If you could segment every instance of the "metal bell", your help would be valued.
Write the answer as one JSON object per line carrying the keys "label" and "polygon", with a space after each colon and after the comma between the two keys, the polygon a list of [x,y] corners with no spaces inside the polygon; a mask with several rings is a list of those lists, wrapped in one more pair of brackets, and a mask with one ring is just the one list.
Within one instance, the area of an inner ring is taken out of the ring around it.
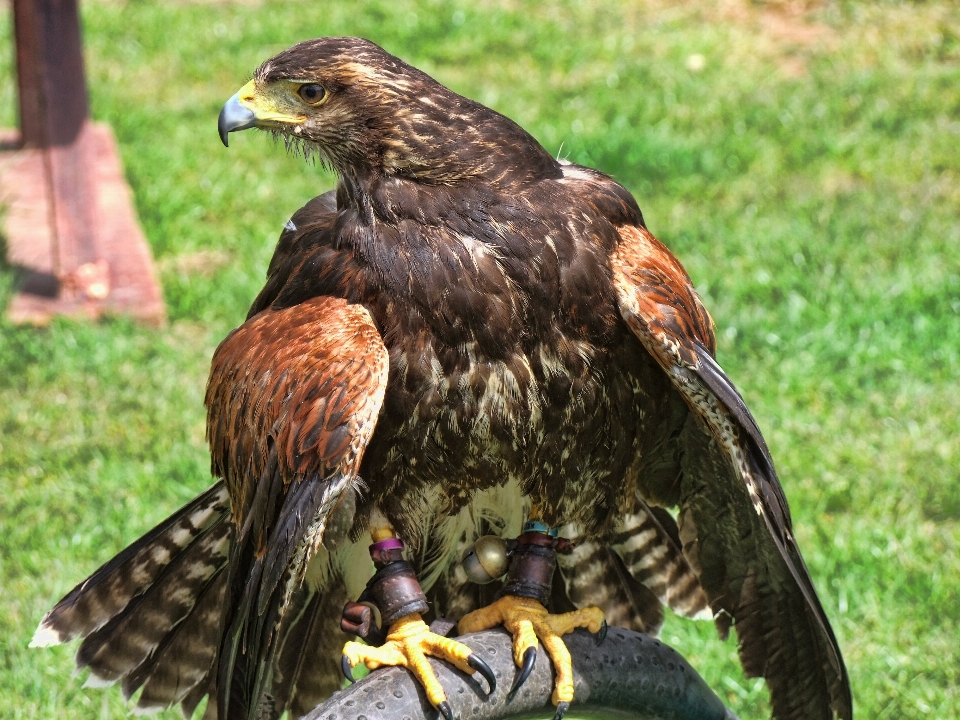
{"label": "metal bell", "polygon": [[492,535],[479,537],[471,546],[466,549],[461,559],[461,563],[469,579],[473,582],[479,584],[486,584],[503,576],[507,571],[509,564],[507,552],[507,544],[502,538]]}

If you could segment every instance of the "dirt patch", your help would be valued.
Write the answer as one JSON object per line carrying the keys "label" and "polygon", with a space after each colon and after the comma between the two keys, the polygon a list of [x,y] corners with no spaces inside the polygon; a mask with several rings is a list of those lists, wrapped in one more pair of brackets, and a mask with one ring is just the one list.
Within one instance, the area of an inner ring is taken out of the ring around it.
{"label": "dirt patch", "polygon": [[808,61],[817,50],[834,48],[838,39],[835,31],[828,26],[815,20],[814,16],[821,7],[821,3],[792,0],[778,1],[756,4],[739,0],[726,0],[717,6],[717,16],[720,21],[735,24],[757,38],[757,51],[776,62],[782,74],[789,77],[801,77],[807,74]]}
{"label": "dirt patch", "polygon": [[231,263],[232,257],[228,252],[216,249],[205,249],[194,252],[175,255],[162,258],[158,263],[162,272],[171,272],[181,275],[198,275],[202,277],[210,277]]}
{"label": "dirt patch", "polygon": [[727,0],[720,5],[719,15],[723,18],[760,29],[765,34],[778,41],[794,46],[805,47],[832,40],[835,32],[829,27],[810,18],[822,7],[822,3],[797,1],[769,2],[759,4],[749,3],[742,0]]}

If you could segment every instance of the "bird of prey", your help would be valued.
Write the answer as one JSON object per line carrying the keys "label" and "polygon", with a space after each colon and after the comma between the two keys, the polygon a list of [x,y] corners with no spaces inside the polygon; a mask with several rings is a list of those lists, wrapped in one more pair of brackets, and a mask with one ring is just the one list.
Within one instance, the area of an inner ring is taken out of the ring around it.
{"label": "bird of prey", "polygon": [[[573,696],[569,655],[560,636],[578,626],[598,633],[605,620],[655,633],[666,604],[682,615],[713,617],[722,635],[734,626],[746,674],[766,677],[776,720],[851,719],[851,693],[841,653],[796,543],[789,512],[766,442],[737,389],[716,361],[713,323],[679,261],[650,233],[632,194],[601,172],[556,159],[511,119],[453,92],[371,42],[354,38],[324,38],[300,43],[266,61],[220,113],[220,134],[260,127],[336,171],[337,189],[308,203],[288,221],[248,318],[221,343],[214,356],[206,395],[208,436],[216,485],[91,575],[45,616],[34,640],[40,645],[84,638],[76,657],[94,684],[117,682],[145,708],[181,703],[188,717],[208,695],[206,717],[251,719],[301,714],[334,689],[343,646],[343,666],[405,665],[424,683],[428,698],[448,719],[461,710],[443,692],[424,656],[436,655],[471,673],[485,668],[462,644],[429,632],[425,612],[461,618],[461,632],[503,623],[513,635],[518,667],[540,641],[558,670],[553,700],[561,717]],[[546,591],[526,595],[507,583],[497,599],[467,580],[457,555],[481,533],[516,535],[523,523],[526,553],[552,553],[557,527],[570,540]],[[382,575],[401,567],[413,603],[384,609],[381,645],[348,642],[339,625],[371,572],[368,545]]]}

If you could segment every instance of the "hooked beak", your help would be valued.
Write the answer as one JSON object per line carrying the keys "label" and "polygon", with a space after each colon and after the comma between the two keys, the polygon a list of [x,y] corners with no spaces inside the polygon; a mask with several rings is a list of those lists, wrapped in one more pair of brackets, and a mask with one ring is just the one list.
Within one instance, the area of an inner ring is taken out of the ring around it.
{"label": "hooked beak", "polygon": [[257,119],[255,113],[240,102],[239,91],[227,101],[220,112],[218,120],[218,129],[220,138],[224,145],[228,147],[228,133],[255,127]]}
{"label": "hooked beak", "polygon": [[289,83],[274,83],[258,89],[252,79],[225,103],[219,116],[218,128],[221,141],[228,146],[228,133],[253,127],[279,129],[287,131],[303,123],[308,117],[289,102],[287,96]]}

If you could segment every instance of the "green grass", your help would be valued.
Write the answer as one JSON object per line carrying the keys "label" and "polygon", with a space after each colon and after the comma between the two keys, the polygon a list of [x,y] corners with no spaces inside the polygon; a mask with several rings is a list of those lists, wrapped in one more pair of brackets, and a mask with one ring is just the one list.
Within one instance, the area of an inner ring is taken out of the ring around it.
{"label": "green grass", "polygon": [[[494,4],[364,0],[358,3],[84,3],[83,10],[93,116],[113,124],[142,222],[159,265],[171,321],[164,330],[143,329],[121,319],[92,324],[59,321],[42,331],[0,324],[0,714],[5,718],[122,718],[126,712],[117,690],[85,690],[70,675],[73,648],[26,649],[42,612],[94,568],[209,483],[201,400],[209,359],[219,338],[239,322],[259,287],[280,226],[304,201],[330,187],[333,179],[252,133],[236,136],[229,152],[219,145],[214,124],[220,107],[263,59],[298,40],[329,33],[368,36],[457,90],[514,117],[555,153],[609,171],[636,194],[650,226],[683,260],[717,320],[721,362],[742,389],[774,451],[808,564],[843,648],[860,719],[960,718],[960,246],[960,4],[742,4],[547,3],[507,0]],[[763,683],[742,677],[733,642],[721,643],[709,626],[670,619],[663,633],[745,720],[769,716]],[[0,123],[14,123],[9,21],[0,18]],[[0,303],[8,301],[15,277],[0,271]]]}

